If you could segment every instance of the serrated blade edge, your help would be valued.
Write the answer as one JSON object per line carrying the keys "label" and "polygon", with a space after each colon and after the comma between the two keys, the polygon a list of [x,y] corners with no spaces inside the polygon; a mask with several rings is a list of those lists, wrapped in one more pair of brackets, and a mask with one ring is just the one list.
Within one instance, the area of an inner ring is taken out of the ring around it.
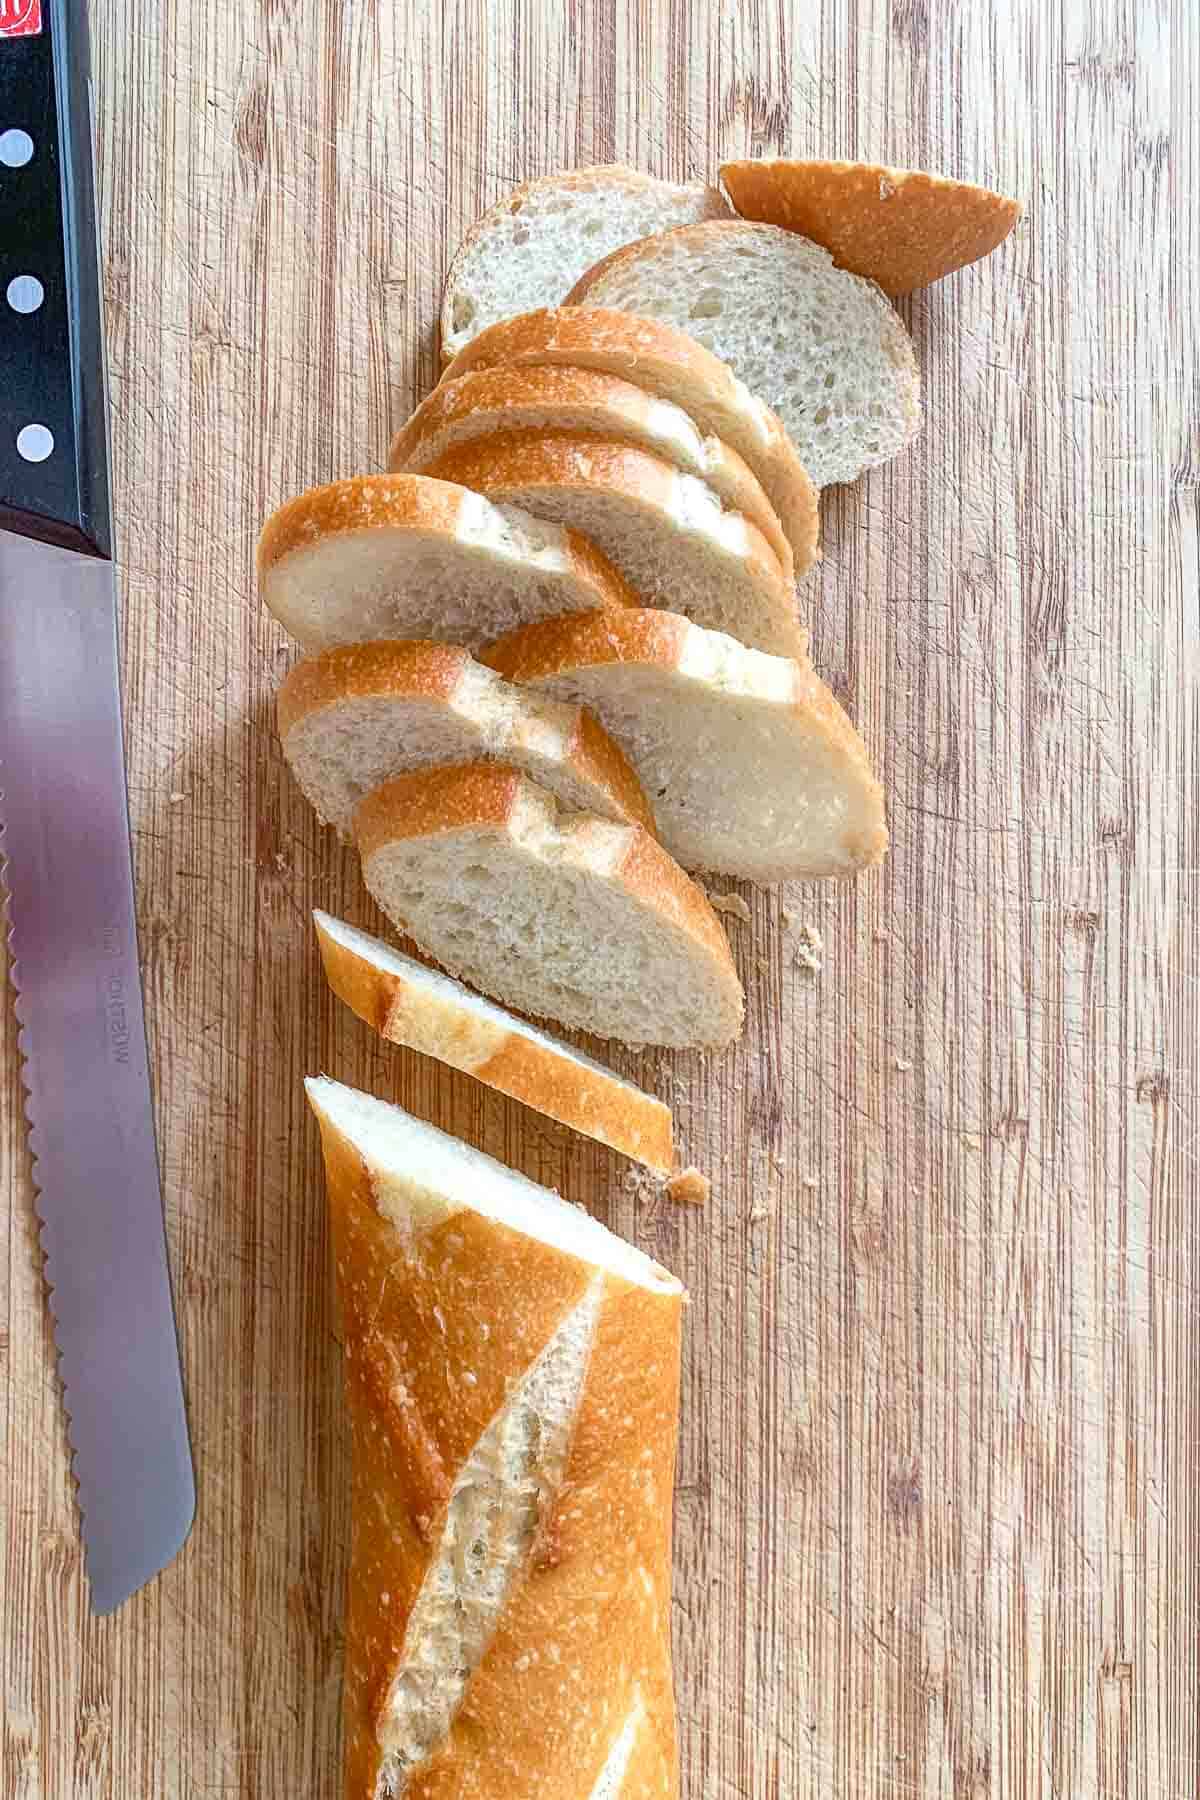
{"label": "serrated blade edge", "polygon": [[112,566],[0,532],[0,879],[7,894],[5,943],[15,987],[21,1083],[34,1167],[35,1196],[94,1610],[108,1612],[170,1561],[191,1529],[195,1497],[166,1251],[141,1000],[121,737]]}

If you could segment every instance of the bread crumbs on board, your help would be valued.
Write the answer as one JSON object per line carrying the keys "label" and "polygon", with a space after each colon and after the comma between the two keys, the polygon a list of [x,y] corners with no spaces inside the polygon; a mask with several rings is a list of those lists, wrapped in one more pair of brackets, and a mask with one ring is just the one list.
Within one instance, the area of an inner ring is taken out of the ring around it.
{"label": "bread crumbs on board", "polygon": [[813,926],[803,923],[797,931],[794,955],[794,961],[807,972],[815,975],[820,973],[823,967],[824,944],[821,933]]}
{"label": "bread crumbs on board", "polygon": [[745,899],[735,893],[719,893],[706,890],[710,903],[715,911],[735,917],[743,922],[749,922],[751,918],[751,911]]}
{"label": "bread crumbs on board", "polygon": [[710,1180],[694,1167],[689,1167],[669,1179],[666,1185],[666,1191],[670,1199],[676,1203],[704,1205],[710,1197],[711,1185]]}

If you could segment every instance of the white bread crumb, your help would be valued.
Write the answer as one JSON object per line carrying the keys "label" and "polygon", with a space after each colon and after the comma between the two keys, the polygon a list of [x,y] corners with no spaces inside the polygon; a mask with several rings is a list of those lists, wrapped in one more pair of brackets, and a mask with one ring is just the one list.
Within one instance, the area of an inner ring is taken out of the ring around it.
{"label": "white bread crumb", "polygon": [[794,961],[807,972],[814,975],[820,973],[823,967],[824,944],[820,932],[813,926],[805,924],[800,927],[797,937],[798,941],[794,953]]}
{"label": "white bread crumb", "polygon": [[715,911],[735,917],[744,922],[749,922],[752,915],[747,902],[739,895],[731,893],[718,893],[706,890],[709,901]]}

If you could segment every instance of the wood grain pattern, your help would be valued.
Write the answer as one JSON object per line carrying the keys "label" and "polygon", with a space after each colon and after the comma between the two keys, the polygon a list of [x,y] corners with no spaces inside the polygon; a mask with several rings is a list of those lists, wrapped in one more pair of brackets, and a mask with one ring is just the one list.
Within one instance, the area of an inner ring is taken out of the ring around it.
{"label": "wood grain pattern", "polygon": [[[225,8],[99,0],[95,28],[117,491],[123,522],[127,711],[143,942],[174,1268],[198,1469],[199,1520],[179,1562],[110,1622],[89,1618],[17,1114],[12,1009],[5,1010],[1,1637],[4,1657],[2,1792],[23,1798],[336,1794],[346,1462],[318,1151],[299,1078],[319,1068],[391,1096],[586,1203],[680,1273],[692,1289],[678,1509],[676,1632],[686,1793],[698,1798],[1189,1800],[1200,1790],[1197,1113],[1200,726],[1195,321],[1200,33],[1185,0],[1010,1],[824,0],[821,6],[576,0],[567,13],[526,0]],[[936,166],[1027,196],[1029,216],[1000,255],[904,305],[926,374],[930,425],[914,454],[826,501],[826,562],[810,590],[817,658],[876,749],[890,790],[895,849],[884,871],[852,888],[750,894],[752,922],[729,921],[752,1008],[744,1047],[711,1063],[652,1055],[623,1063],[676,1103],[686,1155],[715,1177],[704,1212],[637,1193],[619,1160],[459,1078],[377,1043],[324,992],[308,908],[374,921],[353,866],[306,813],[272,741],[270,695],[289,654],[251,589],[252,543],[267,510],[308,483],[381,465],[390,434],[431,381],[439,279],[461,229],[510,183],[559,166],[618,157],[677,178],[758,147]],[[824,934],[825,968],[814,978],[796,955],[799,923]]]}

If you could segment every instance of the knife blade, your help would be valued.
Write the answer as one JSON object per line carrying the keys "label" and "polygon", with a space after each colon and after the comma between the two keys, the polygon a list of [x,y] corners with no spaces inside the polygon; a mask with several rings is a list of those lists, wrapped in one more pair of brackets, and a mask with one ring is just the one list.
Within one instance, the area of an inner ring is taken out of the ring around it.
{"label": "knife blade", "polygon": [[86,20],[81,0],[0,0],[0,546],[0,869],[8,897],[8,936],[37,1207],[94,1611],[108,1613],[171,1561],[191,1529],[195,1494],[160,1190],[139,968],[121,719],[115,571],[111,559],[102,327],[92,175]]}

